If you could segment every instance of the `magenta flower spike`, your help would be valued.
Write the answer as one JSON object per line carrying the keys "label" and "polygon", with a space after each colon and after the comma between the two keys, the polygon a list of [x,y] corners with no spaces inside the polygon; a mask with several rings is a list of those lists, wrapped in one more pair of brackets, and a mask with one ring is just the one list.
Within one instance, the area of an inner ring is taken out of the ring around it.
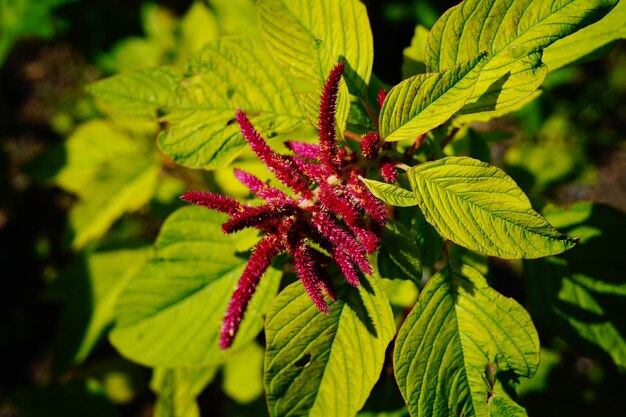
{"label": "magenta flower spike", "polygon": [[245,269],[239,280],[229,303],[222,326],[220,338],[220,348],[225,349],[231,346],[248,305],[261,278],[274,259],[281,251],[281,244],[279,236],[272,234],[268,234],[258,243],[249,259]]}
{"label": "magenta flower spike", "polygon": [[304,240],[299,240],[289,252],[293,256],[295,269],[307,293],[320,311],[326,314],[328,313],[328,306],[322,295],[321,288],[321,280],[317,273],[312,255],[311,254],[311,249],[306,244]]}
{"label": "magenta flower spike", "polygon": [[281,191],[268,185],[253,175],[244,171],[235,168],[234,173],[235,177],[245,186],[248,187],[253,194],[267,201],[272,201],[278,203],[294,202],[288,197]]}
{"label": "magenta flower spike", "polygon": [[310,144],[310,143],[290,141],[285,143],[298,157],[306,159],[319,160],[320,156],[320,149],[318,145]]}
{"label": "magenta flower spike", "polygon": [[380,137],[378,133],[369,133],[364,135],[361,142],[361,149],[364,156],[369,159],[374,159],[378,156],[378,152],[381,145],[380,141]]}
{"label": "magenta flower spike", "polygon": [[379,107],[381,107],[382,108],[384,101],[385,100],[387,95],[387,91],[383,88],[380,88],[377,95],[377,100]]}
{"label": "magenta flower spike", "polygon": [[236,115],[236,119],[240,126],[241,131],[253,150],[276,177],[288,187],[292,188],[295,192],[307,194],[309,185],[301,173],[297,169],[293,167],[288,158],[273,151],[255,129],[249,120],[241,110],[237,110]]}
{"label": "magenta flower spike", "polygon": [[[319,116],[319,145],[296,142],[286,143],[294,154],[289,156],[279,154],[270,147],[241,110],[237,110],[236,117],[244,137],[254,151],[279,181],[293,191],[291,196],[267,184],[252,174],[235,169],[235,177],[265,203],[258,205],[243,204],[231,198],[215,194],[192,191],[181,196],[186,201],[228,214],[232,217],[222,225],[223,233],[232,233],[248,227],[257,228],[264,236],[253,250],[245,269],[236,286],[224,318],[219,347],[226,349],[232,345],[248,305],[261,278],[276,256],[285,252],[292,258],[296,273],[312,301],[322,313],[328,314],[328,303],[323,293],[334,301],[336,296],[332,283],[321,266],[329,261],[334,262],[339,268],[347,282],[355,287],[359,285],[359,274],[372,274],[372,269],[367,256],[377,249],[387,213],[384,205],[371,194],[358,178],[364,172],[352,163],[358,158],[353,152],[339,147],[335,135],[335,107],[344,64],[340,63],[331,71],[322,94]],[[378,135],[371,140],[371,148],[377,152],[379,145]],[[311,243],[321,247],[327,254],[320,252]]]}
{"label": "magenta flower spike", "polygon": [[397,173],[395,169],[395,167],[392,161],[388,160],[381,162],[380,168],[380,172],[382,177],[388,182],[395,182],[397,178]]}
{"label": "magenta flower spike", "polygon": [[234,199],[217,194],[197,191],[191,191],[184,193],[181,197],[181,199],[189,203],[204,206],[204,207],[228,214],[233,215],[239,212],[243,209],[243,205]]}
{"label": "magenta flower spike", "polygon": [[341,77],[344,70],[344,63],[342,62],[335,66],[330,73],[325,85],[322,95],[318,120],[320,156],[323,164],[334,173],[338,173],[341,168],[341,162],[338,156],[338,151],[335,138],[335,119],[336,105]]}

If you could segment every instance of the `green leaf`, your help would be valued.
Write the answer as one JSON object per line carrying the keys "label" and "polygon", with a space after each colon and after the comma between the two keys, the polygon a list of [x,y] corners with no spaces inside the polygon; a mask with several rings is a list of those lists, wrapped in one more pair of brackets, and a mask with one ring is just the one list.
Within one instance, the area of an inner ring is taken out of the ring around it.
{"label": "green leaf", "polygon": [[560,233],[555,229],[540,215],[532,209],[530,202],[523,192],[507,174],[498,168],[468,157],[447,157],[436,161],[424,163],[408,170],[407,173],[421,209],[425,217],[443,237],[469,249],[493,256],[510,259],[525,258],[536,258],[560,253],[574,246],[575,240]]}
{"label": "green leaf", "polygon": [[258,5],[260,26],[264,38],[273,55],[291,71],[294,76],[312,84],[316,91],[320,90],[330,70],[340,61],[346,61],[345,77],[350,93],[365,98],[371,74],[373,59],[373,41],[366,9],[359,0],[347,0],[339,2],[332,0],[301,0],[297,1],[275,0],[259,0]]}
{"label": "green leaf", "polygon": [[103,165],[112,160],[137,156],[141,151],[136,141],[109,121],[101,120],[93,120],[80,125],[63,144],[52,147],[38,156],[24,167],[24,171],[36,180],[41,181],[49,181],[70,192],[81,195],[87,190],[89,185],[97,176]]}
{"label": "green leaf", "polygon": [[115,304],[124,287],[131,277],[145,264],[150,253],[147,247],[119,249],[109,251],[99,251],[80,255],[76,261],[54,282],[64,300],[64,307],[60,318],[55,351],[55,366],[57,373],[62,373],[73,365],[81,363],[89,354],[112,324]]}
{"label": "green leaf", "polygon": [[240,403],[244,404],[249,403],[260,397],[263,393],[263,381],[262,377],[263,367],[264,349],[255,343],[250,343],[242,350],[233,355],[225,364],[223,370],[223,390],[229,397]]}
{"label": "green leaf", "polygon": [[373,195],[387,204],[404,207],[417,205],[417,200],[412,192],[396,185],[382,182],[361,177],[361,181],[365,184],[368,189]]}
{"label": "green leaf", "polygon": [[90,91],[111,106],[139,117],[154,119],[161,113],[160,120],[169,126],[157,138],[160,149],[182,165],[194,168],[216,169],[224,167],[243,151],[247,145],[240,133],[237,123],[233,123],[237,107],[247,113],[257,130],[268,138],[294,129],[305,122],[297,97],[286,76],[265,51],[261,43],[252,39],[232,37],[210,42],[190,60],[185,75],[166,67],[133,72],[112,77],[91,85]]}
{"label": "green leaf", "polygon": [[403,52],[402,75],[403,79],[406,79],[417,74],[421,74],[426,72],[424,52],[429,31],[427,28],[421,25],[417,25],[414,30],[414,34],[409,47],[404,48]]}
{"label": "green leaf", "polygon": [[354,416],[363,405],[379,376],[384,360],[386,348],[393,336],[395,325],[390,305],[376,278],[362,279],[358,290],[342,282],[338,288],[338,301],[330,303],[328,316],[319,312],[309,298],[300,282],[293,283],[282,291],[268,312],[266,327],[265,388],[270,414],[275,417],[288,415],[331,416]]}
{"label": "green leaf", "polygon": [[483,121],[494,110],[501,115],[517,103],[531,95],[541,84],[547,74],[547,68],[541,61],[542,50],[556,41],[569,35],[598,19],[616,4],[617,0],[551,0],[540,2],[529,0],[467,0],[445,12],[432,28],[426,47],[426,63],[429,71],[438,72],[468,60],[486,49],[489,53],[488,62],[484,65],[472,97],[460,112],[466,114],[479,113],[478,118]]}
{"label": "green leaf", "polygon": [[116,324],[110,336],[111,342],[123,355],[136,362],[150,366],[176,367],[213,365],[220,363],[255,337],[262,328],[264,315],[278,289],[280,272],[271,267],[261,281],[250,304],[232,349],[220,351],[218,344],[220,327],[230,297],[248,259],[236,251],[248,249],[256,239],[256,232],[248,229],[233,235],[223,235],[220,226],[228,217],[199,207],[184,207],[172,214],[165,222],[156,242],[156,259],[150,262],[129,282],[118,303],[116,311]]}
{"label": "green leaf", "polygon": [[379,271],[382,277],[387,278],[409,279],[420,285],[422,277],[422,269],[421,256],[419,248],[409,232],[399,223],[389,219],[386,223],[382,234],[381,245],[377,261]]}
{"label": "green leaf", "polygon": [[148,154],[144,138],[131,136],[108,121],[94,120],[82,125],[62,144],[39,156],[26,167],[26,172],[36,179],[55,183],[66,190],[78,195],[79,200],[72,208],[69,215],[69,237],[74,248],[80,248],[90,241],[103,235],[117,219],[125,213],[137,210],[147,203],[154,193],[160,169],[158,162]]}
{"label": "green leaf", "polygon": [[257,12],[255,0],[210,0],[209,2],[217,17],[221,32],[225,35],[235,35],[239,36],[243,35],[257,38],[261,37],[257,16]]}
{"label": "green leaf", "polygon": [[623,320],[623,306],[626,301],[626,283],[623,272],[623,252],[621,243],[626,232],[626,215],[611,207],[584,202],[575,204],[568,208],[550,208],[545,211],[546,217],[556,225],[566,229],[568,233],[580,237],[580,243],[571,251],[558,256],[524,264],[525,279],[531,312],[544,324],[548,326],[562,338],[583,353],[595,356],[608,356],[619,366],[626,366],[626,329]]}
{"label": "green leaf", "polygon": [[439,73],[419,74],[404,81],[391,89],[382,106],[380,118],[380,128],[381,136],[387,141],[396,141],[404,139],[415,138],[419,135],[427,132],[442,124],[462,108],[467,100],[471,97],[481,69],[485,63],[485,54],[480,54],[468,61],[459,64]]}
{"label": "green leaf", "polygon": [[72,209],[69,216],[69,224],[72,248],[80,248],[90,241],[103,235],[123,213],[136,211],[147,203],[154,194],[159,173],[160,167],[154,159],[139,155],[132,157],[110,161],[102,167],[98,174],[81,195],[81,199]]}
{"label": "green leaf", "polygon": [[595,51],[617,40],[626,38],[626,1],[620,1],[606,16],[597,22],[580,30],[572,35],[557,41],[545,49],[542,60],[551,72],[564,66],[574,63],[591,54]]}
{"label": "green leaf", "polygon": [[394,352],[394,368],[399,387],[412,416],[427,416],[431,417],[457,415],[472,416],[507,415],[526,415],[525,410],[513,401],[504,385],[506,375],[514,374],[525,377],[533,376],[539,361],[539,342],[537,333],[527,312],[514,300],[501,295],[489,287],[484,277],[471,267],[464,265],[456,265],[446,268],[433,276],[422,291],[416,304],[399,331]]}
{"label": "green leaf", "polygon": [[214,13],[206,6],[204,2],[199,1],[195,1],[184,15],[180,22],[180,28],[182,45],[181,49],[189,53],[196,52],[209,42],[219,37],[219,32],[217,20]]}
{"label": "green leaf", "polygon": [[155,368],[150,385],[153,391],[158,394],[154,412],[154,417],[200,417],[200,412],[196,402],[196,398],[202,391],[214,378],[218,370],[217,366],[201,368],[175,369]]}

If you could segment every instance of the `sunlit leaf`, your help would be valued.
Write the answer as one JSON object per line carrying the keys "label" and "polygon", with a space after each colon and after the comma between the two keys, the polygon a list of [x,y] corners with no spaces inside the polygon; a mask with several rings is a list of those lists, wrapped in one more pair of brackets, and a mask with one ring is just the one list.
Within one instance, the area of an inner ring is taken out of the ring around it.
{"label": "sunlit leaf", "polygon": [[381,110],[380,121],[380,128],[381,136],[387,141],[393,141],[414,138],[433,129],[446,121],[462,108],[467,100],[471,97],[481,69],[485,63],[485,54],[480,54],[470,60],[459,64],[439,73],[419,74],[404,81],[392,88],[386,98]]}
{"label": "sunlit leaf", "polygon": [[116,312],[116,324],[110,336],[111,343],[125,356],[136,362],[151,366],[176,367],[213,365],[223,362],[230,354],[254,338],[262,328],[262,318],[278,289],[280,271],[270,268],[261,281],[251,302],[232,349],[220,351],[218,344],[220,327],[230,297],[246,263],[246,255],[236,251],[247,250],[255,241],[255,232],[248,229],[233,235],[223,235],[220,226],[228,217],[199,207],[183,207],[170,216],[163,226],[156,243],[156,259],[148,263],[129,283],[120,297]]}
{"label": "sunlit leaf", "polygon": [[250,343],[242,350],[233,355],[224,365],[223,370],[223,388],[225,393],[231,398],[240,403],[249,403],[260,397],[263,393],[263,378],[262,380],[263,367],[264,349],[255,343]]}
{"label": "sunlit leaf", "polygon": [[404,207],[417,205],[417,200],[412,191],[400,187],[396,185],[368,179],[362,177],[361,180],[373,195],[384,202],[391,205]]}
{"label": "sunlit leaf", "polygon": [[342,283],[338,291],[338,301],[330,303],[328,316],[319,312],[309,298],[300,282],[292,284],[281,292],[268,313],[266,327],[267,344],[265,362],[265,388],[270,413],[273,417],[291,415],[328,416],[343,416],[354,415],[363,405],[379,376],[384,360],[386,347],[393,336],[395,325],[389,302],[376,279],[362,279],[359,290]]}
{"label": "sunlit leaf", "polygon": [[138,210],[150,200],[155,190],[160,168],[154,159],[140,155],[127,158],[113,160],[104,165],[93,180],[82,194],[79,202],[72,209],[69,216],[69,224],[72,244],[73,248],[80,248],[90,241],[103,235],[122,214]]}
{"label": "sunlit leaf", "polygon": [[600,18],[616,4],[617,0],[551,0],[536,4],[531,0],[511,0],[507,1],[485,0],[466,0],[445,12],[431,30],[426,47],[426,63],[429,71],[438,72],[468,60],[484,50],[488,51],[489,59],[483,68],[472,97],[460,112],[466,114],[479,113],[478,118],[483,121],[487,115],[479,114],[496,111],[499,116],[512,106],[531,95],[542,83],[547,73],[547,68],[541,61],[542,49]]}
{"label": "sunlit leaf", "polygon": [[195,1],[182,18],[180,22],[180,29],[182,41],[184,48],[187,53],[192,53],[198,51],[205,45],[219,36],[219,32],[218,23],[214,13],[201,1]]}
{"label": "sunlit leaf", "polygon": [[626,1],[620,1],[605,17],[592,25],[588,26],[573,34],[557,41],[545,49],[542,60],[551,72],[564,66],[575,62],[614,41],[626,38]]}
{"label": "sunlit leaf", "polygon": [[313,84],[314,88],[319,89],[334,65],[341,60],[346,62],[345,78],[351,94],[365,97],[370,77],[373,60],[373,41],[366,9],[359,0],[348,0],[339,2],[332,0],[315,1],[311,0],[261,0],[258,5],[260,26],[265,40],[275,57],[283,63],[296,77]]}
{"label": "sunlit leaf", "polygon": [[146,204],[154,193],[160,168],[158,162],[147,153],[143,139],[132,137],[108,121],[96,120],[83,124],[63,143],[42,154],[26,167],[26,172],[38,180],[49,181],[58,185],[66,190],[78,195],[79,199],[69,213],[69,237],[73,248],[80,248],[90,241],[103,235],[117,219],[125,213],[137,210]]}
{"label": "sunlit leaf", "polygon": [[421,164],[407,171],[412,186],[421,209],[425,217],[443,237],[470,249],[492,256],[504,258],[535,258],[563,252],[575,244],[574,240],[558,232],[540,215],[532,209],[530,202],[523,192],[505,172],[495,167],[468,157],[448,157],[435,161]]}
{"label": "sunlit leaf", "polygon": [[512,399],[506,387],[505,375],[511,372],[519,376],[530,377],[536,370],[539,360],[539,343],[538,336],[527,312],[515,301],[499,294],[488,286],[485,278],[469,266],[456,265],[445,269],[432,277],[420,294],[418,301],[399,331],[394,352],[394,368],[398,385],[412,416],[427,416],[431,417],[457,415],[472,416],[507,415],[526,415],[525,410]]}
{"label": "sunlit leaf", "polygon": [[167,127],[158,138],[158,146],[177,162],[186,166],[213,169],[224,167],[245,149],[246,144],[233,117],[238,107],[247,114],[256,128],[267,137],[292,130],[305,122],[298,100],[286,76],[264,49],[261,43],[252,39],[232,37],[210,42],[190,60],[187,70],[184,74],[173,69],[164,67],[122,74],[91,84],[90,91],[109,105],[139,117],[160,120],[167,123]]}
{"label": "sunlit leaf", "polygon": [[261,37],[257,16],[257,12],[255,0],[209,0],[210,6],[214,11],[218,19],[218,23],[222,34],[227,35],[235,35],[240,36],[242,35],[259,38]]}

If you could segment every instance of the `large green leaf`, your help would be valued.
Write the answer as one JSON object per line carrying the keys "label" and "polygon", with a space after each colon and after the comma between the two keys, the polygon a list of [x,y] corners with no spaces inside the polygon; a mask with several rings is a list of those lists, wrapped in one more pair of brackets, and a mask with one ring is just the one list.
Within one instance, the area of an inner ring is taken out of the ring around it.
{"label": "large green leaf", "polygon": [[[129,283],[119,300],[116,311],[116,324],[110,336],[111,343],[125,356],[137,362],[151,366],[176,367],[213,365],[224,361],[230,354],[231,350],[219,350],[218,343],[220,327],[229,299],[244,268],[247,257],[236,251],[248,249],[255,240],[256,233],[248,229],[233,235],[223,235],[220,226],[228,217],[199,207],[185,207],[172,214],[164,223],[156,243],[157,258],[146,265]],[[262,328],[264,315],[278,289],[280,271],[270,268],[259,285],[247,311],[234,345],[235,350],[252,340]]]}
{"label": "large green leaf", "polygon": [[239,108],[246,112],[259,132],[269,137],[292,130],[305,122],[297,97],[292,89],[287,77],[267,53],[260,42],[252,39],[232,37],[210,42],[189,61],[187,71],[183,74],[166,67],[137,71],[112,77],[93,84],[90,89],[95,95],[111,106],[139,117],[156,119],[160,115],[159,119],[168,125],[159,137],[158,142],[160,149],[182,165],[209,169],[221,168],[231,161],[245,149],[246,143],[234,122],[235,110]]}
{"label": "large green leaf", "polygon": [[229,397],[240,403],[249,403],[262,396],[263,392],[263,380],[262,375],[263,371],[264,349],[256,343],[250,343],[242,350],[233,355],[224,365],[223,370],[223,390]]}
{"label": "large green leaf", "polygon": [[200,414],[196,398],[202,391],[214,378],[219,368],[218,366],[200,368],[176,369],[155,368],[150,385],[153,391],[158,394],[153,416],[156,417],[199,417]]}
{"label": "large green leaf", "polygon": [[69,191],[78,195],[79,200],[72,208],[69,215],[70,240],[73,248],[80,248],[90,241],[103,235],[118,218],[125,213],[135,211],[147,203],[154,193],[160,169],[159,163],[150,155],[145,138],[131,136],[108,121],[94,120],[82,125],[64,142],[39,156],[26,167],[26,172],[38,180],[50,181]]}
{"label": "large green leaf", "polygon": [[60,318],[55,351],[55,367],[58,372],[64,372],[71,366],[82,362],[89,354],[112,324],[115,304],[124,287],[129,280],[146,262],[150,252],[147,247],[139,247],[93,252],[80,255],[55,283],[55,287],[64,300],[64,308]]}
{"label": "large green leaf", "polygon": [[466,62],[459,64],[439,73],[419,74],[404,81],[392,88],[386,98],[381,110],[380,121],[380,128],[381,136],[387,141],[393,141],[414,138],[442,124],[463,107],[467,100],[471,97],[481,69],[485,63],[485,54],[481,54]]}
{"label": "large green leaf", "polygon": [[615,8],[599,21],[567,37],[557,41],[545,49],[542,60],[551,72],[564,66],[575,62],[591,54],[595,51],[617,40],[626,38],[626,1],[620,1]]}
{"label": "large green leaf", "polygon": [[160,167],[154,159],[141,155],[127,158],[112,160],[102,166],[96,177],[81,195],[81,199],[72,209],[69,216],[69,224],[73,248],[83,247],[86,243],[103,235],[122,214],[138,210],[147,203],[154,194],[159,173]]}
{"label": "large green leaf", "polygon": [[80,125],[63,143],[52,147],[39,155],[24,167],[25,172],[38,181],[49,181],[68,191],[80,195],[86,192],[90,183],[97,177],[100,169],[111,160],[133,157],[142,152],[136,141],[109,121],[101,120],[93,120]]}
{"label": "large green leaf", "polygon": [[258,4],[260,27],[266,42],[275,57],[280,61],[298,78],[310,84],[316,89],[321,88],[329,72],[338,61],[346,61],[345,77],[350,93],[365,98],[371,74],[373,59],[373,41],[366,9],[359,0],[335,1],[331,0],[260,0]]}
{"label": "large green leaf", "polygon": [[319,312],[306,293],[300,282],[294,283],[281,292],[268,312],[266,327],[267,344],[265,362],[265,387],[270,414],[275,417],[288,415],[331,416],[346,416],[355,415],[365,402],[381,371],[387,346],[394,334],[395,325],[388,299],[375,278],[362,279],[359,290],[342,283],[338,289],[338,301],[330,303],[328,316]]}
{"label": "large green leaf", "polygon": [[455,416],[526,415],[525,410],[510,397],[506,387],[505,375],[513,373],[525,377],[533,376],[539,361],[539,342],[537,333],[527,312],[514,300],[501,295],[489,287],[484,276],[465,264],[446,268],[433,276],[420,294],[418,301],[399,331],[394,352],[394,368],[399,387],[412,416]]}
{"label": "large green leaf", "polygon": [[404,207],[417,205],[417,200],[412,192],[396,185],[382,182],[365,178],[361,178],[361,181],[366,185],[368,189],[373,195],[387,204]]}
{"label": "large green leaf", "polygon": [[626,327],[623,320],[623,307],[626,300],[626,282],[623,271],[623,252],[621,243],[626,232],[626,216],[618,210],[605,206],[586,203],[573,204],[570,208],[551,208],[545,211],[547,218],[556,225],[564,229],[570,234],[581,238],[579,245],[571,251],[558,256],[534,262],[528,262],[524,264],[525,279],[531,312],[544,324],[550,327],[561,337],[583,353],[610,357],[618,366],[626,366]]}
{"label": "large green leaf", "polygon": [[472,97],[460,112],[471,115],[465,121],[487,118],[493,116],[490,112],[497,111],[498,115],[503,114],[509,107],[514,108],[517,103],[531,95],[542,83],[547,73],[547,68],[541,61],[542,50],[558,40],[569,35],[601,17],[616,4],[618,0],[552,0],[537,2],[530,0],[466,0],[444,13],[431,30],[425,53],[427,66],[430,71],[438,72],[468,60],[482,51],[488,51],[489,59],[483,68]]}
{"label": "large green leaf", "polygon": [[447,157],[436,161],[424,163],[408,170],[407,173],[421,209],[425,217],[443,237],[469,249],[493,256],[510,259],[523,258],[536,258],[560,253],[574,246],[574,240],[558,232],[539,214],[532,209],[530,202],[523,192],[507,174],[498,168],[468,157]]}

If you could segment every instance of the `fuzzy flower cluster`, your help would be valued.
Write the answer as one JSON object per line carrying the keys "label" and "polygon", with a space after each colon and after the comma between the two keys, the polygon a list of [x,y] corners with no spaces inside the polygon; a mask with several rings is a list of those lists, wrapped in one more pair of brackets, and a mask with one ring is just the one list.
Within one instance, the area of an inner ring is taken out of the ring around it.
{"label": "fuzzy flower cluster", "polygon": [[[225,349],[231,346],[252,296],[261,278],[277,255],[287,252],[293,260],[296,273],[313,302],[321,312],[328,313],[328,307],[323,292],[332,300],[336,299],[330,280],[321,266],[331,260],[339,267],[348,283],[359,286],[359,271],[371,275],[372,269],[367,256],[377,249],[387,214],[385,206],[370,193],[358,178],[365,173],[353,163],[357,155],[338,146],[335,135],[335,112],[338,90],[344,67],[342,62],[331,71],[322,94],[318,121],[319,145],[299,142],[287,142],[294,155],[282,155],[271,149],[242,111],[238,110],[236,116],[241,132],[253,150],[279,181],[294,191],[292,196],[270,186],[251,174],[240,170],[235,171],[236,177],[265,203],[258,205],[248,205],[218,194],[190,191],[181,196],[183,200],[228,214],[231,218],[222,225],[223,233],[232,233],[248,227],[259,228],[264,234],[254,249],[229,303],[221,330],[220,347]],[[367,142],[363,150],[373,158],[380,144]],[[321,247],[326,254],[313,247]]]}

